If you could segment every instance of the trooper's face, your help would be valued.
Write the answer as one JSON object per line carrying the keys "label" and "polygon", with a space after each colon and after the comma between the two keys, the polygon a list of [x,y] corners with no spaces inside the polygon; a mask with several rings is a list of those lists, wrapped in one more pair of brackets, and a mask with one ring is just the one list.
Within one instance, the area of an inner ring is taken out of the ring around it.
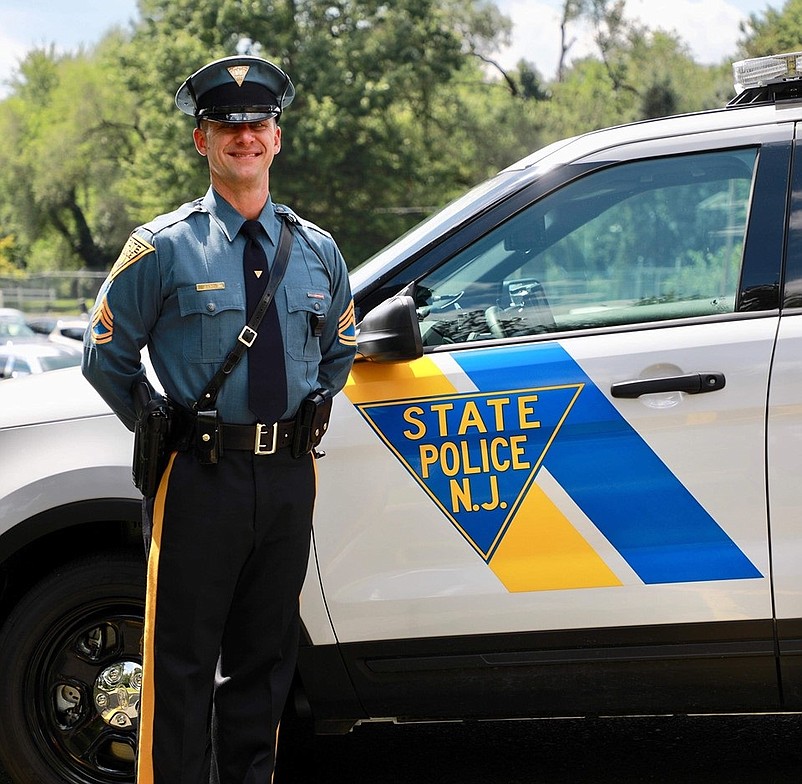
{"label": "trooper's face", "polygon": [[228,123],[204,120],[199,128],[195,129],[193,136],[197,151],[208,159],[212,185],[221,190],[258,186],[267,183],[269,169],[275,156],[281,148],[281,130],[273,118],[251,123]]}

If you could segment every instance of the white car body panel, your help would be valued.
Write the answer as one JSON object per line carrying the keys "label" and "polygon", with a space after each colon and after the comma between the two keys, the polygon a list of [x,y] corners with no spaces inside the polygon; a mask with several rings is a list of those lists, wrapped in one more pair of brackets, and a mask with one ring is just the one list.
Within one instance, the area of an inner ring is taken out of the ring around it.
{"label": "white car body panel", "polygon": [[[625,334],[570,338],[560,342],[602,392],[616,381],[717,369],[727,376],[726,388],[708,396],[671,393],[611,402],[730,536],[763,576],[752,579],[645,585],[545,469],[536,481],[624,584],[620,586],[510,593],[387,447],[377,450],[377,436],[354,408],[338,402],[337,428],[349,434],[349,447],[329,449],[333,461],[321,465],[321,497],[316,520],[316,540],[324,591],[340,642],[413,636],[480,634],[496,632],[764,618],[771,617],[771,602],[763,459],[764,405],[776,319],[768,318],[699,326],[674,327]],[[433,356],[444,375],[454,371],[447,353]],[[362,365],[360,383],[383,369]],[[348,484],[345,465],[360,481]],[[466,380],[448,377],[463,392]],[[704,446],[689,451],[686,442]]]}

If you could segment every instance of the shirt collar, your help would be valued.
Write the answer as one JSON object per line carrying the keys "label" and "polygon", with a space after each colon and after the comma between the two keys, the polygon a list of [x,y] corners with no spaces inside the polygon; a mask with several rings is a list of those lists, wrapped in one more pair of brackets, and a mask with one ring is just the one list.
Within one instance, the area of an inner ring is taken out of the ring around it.
{"label": "shirt collar", "polygon": [[[210,186],[202,201],[203,205],[223,231],[231,243],[239,232],[245,220],[242,215],[238,212],[218,193]],[[269,196],[267,201],[258,218],[272,245],[276,245],[281,226],[279,218],[275,214],[274,204]]]}

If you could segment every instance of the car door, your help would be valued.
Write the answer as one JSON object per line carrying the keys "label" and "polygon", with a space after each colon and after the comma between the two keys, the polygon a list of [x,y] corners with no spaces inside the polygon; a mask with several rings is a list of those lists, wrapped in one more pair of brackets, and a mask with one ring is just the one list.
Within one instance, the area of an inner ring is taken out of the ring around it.
{"label": "car door", "polygon": [[[373,716],[408,711],[417,686],[420,710],[430,715],[559,712],[566,710],[675,710],[678,694],[700,709],[749,705],[756,692],[777,705],[766,505],[765,438],[768,377],[778,320],[778,293],[792,127],[777,126],[626,144],[587,156],[554,177],[545,192],[498,207],[488,230],[463,229],[464,243],[444,258],[433,251],[430,269],[407,290],[415,299],[424,348],[422,358],[392,364],[357,362],[330,437],[340,465],[320,468],[323,496],[350,499],[348,515],[333,521],[334,510],[319,510],[314,540],[326,606],[362,701]],[[728,683],[727,697],[698,688],[714,674]],[[652,687],[633,689],[640,677]]]}

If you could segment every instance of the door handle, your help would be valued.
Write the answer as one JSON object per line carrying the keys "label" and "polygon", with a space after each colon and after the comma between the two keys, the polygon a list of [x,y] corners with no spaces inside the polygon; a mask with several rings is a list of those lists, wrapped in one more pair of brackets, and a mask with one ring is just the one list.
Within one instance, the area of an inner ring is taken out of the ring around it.
{"label": "door handle", "polygon": [[716,391],[724,388],[726,381],[723,373],[715,372],[703,372],[684,375],[619,382],[611,385],[611,395],[616,398],[637,398],[641,395],[679,391],[689,394],[697,394]]}

